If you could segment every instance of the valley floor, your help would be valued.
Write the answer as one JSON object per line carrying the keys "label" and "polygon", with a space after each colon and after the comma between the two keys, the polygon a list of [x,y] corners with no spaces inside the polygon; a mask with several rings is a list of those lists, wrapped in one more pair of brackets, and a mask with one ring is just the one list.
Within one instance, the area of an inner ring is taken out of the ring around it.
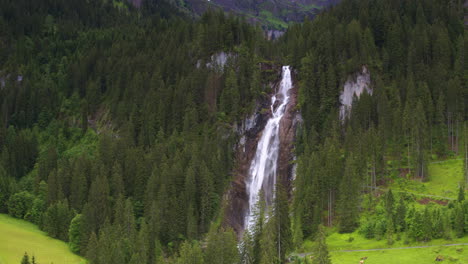
{"label": "valley floor", "polygon": [[[401,241],[396,241],[394,245],[388,246],[385,239],[377,241],[370,239],[366,239],[356,233],[348,234],[342,234],[334,233],[327,238],[327,240],[333,264],[347,264],[358,263],[363,258],[367,257],[364,263],[377,264],[395,264],[404,263],[419,264],[436,263],[435,260],[438,256],[451,263],[460,264],[468,263],[468,237],[454,239],[450,241],[439,239],[424,243],[414,243],[406,245]],[[306,242],[304,246],[308,249],[313,247],[312,243]],[[309,256],[309,253],[296,254],[301,258]],[[354,237],[354,241],[348,242],[350,237]]]}
{"label": "valley floor", "polygon": [[396,264],[405,263],[418,264],[439,263],[435,261],[438,256],[442,258],[444,262],[459,264],[468,263],[468,244],[463,245],[441,246],[433,246],[421,248],[413,248],[415,247],[403,248],[384,249],[362,252],[363,251],[342,252],[344,251],[336,252],[331,252],[332,259],[332,263],[337,264],[359,263],[362,257],[367,257],[364,263],[369,264]]}

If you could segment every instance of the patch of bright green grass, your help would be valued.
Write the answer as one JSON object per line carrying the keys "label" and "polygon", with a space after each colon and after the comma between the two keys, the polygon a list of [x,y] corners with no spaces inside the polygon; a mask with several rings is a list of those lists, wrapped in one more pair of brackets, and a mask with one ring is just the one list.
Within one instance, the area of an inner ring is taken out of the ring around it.
{"label": "patch of bright green grass", "polygon": [[364,263],[369,264],[397,264],[406,263],[417,264],[440,263],[435,261],[436,257],[440,255],[444,259],[442,263],[463,264],[468,263],[468,246],[453,246],[451,247],[416,248],[406,249],[397,249],[361,252],[331,252],[332,263],[337,264],[359,263],[362,257],[367,257]]}
{"label": "patch of bright green grass", "polygon": [[459,184],[463,179],[463,164],[461,159],[452,159],[429,164],[429,181],[425,182],[421,182],[416,180],[400,179],[396,180],[394,186],[403,191],[440,196],[443,197],[456,198],[458,193]]}
{"label": "patch of bright green grass", "polygon": [[[341,234],[336,232],[331,233],[327,238],[327,243],[329,251],[354,250],[376,249],[385,248],[397,248],[401,247],[424,246],[435,246],[447,244],[453,244],[468,243],[468,236],[460,238],[455,238],[451,240],[437,239],[432,240],[428,242],[412,242],[405,244],[404,239],[405,234],[401,234],[401,239],[396,241],[396,233],[394,238],[395,240],[392,245],[388,245],[386,239],[384,238],[380,240],[372,239],[367,239],[358,233],[358,230],[353,233],[345,234]],[[309,240],[305,240],[302,247],[298,252],[312,252],[314,247],[314,243]],[[468,250],[467,248],[466,254],[468,254]]]}
{"label": "patch of bright green grass", "polygon": [[263,19],[265,19],[268,23],[269,24],[275,28],[277,28],[284,29],[288,27],[288,24],[280,19],[275,17],[271,12],[264,10],[263,9],[260,13],[260,17]]}
{"label": "patch of bright green grass", "polygon": [[[468,243],[468,236],[460,238],[455,238],[449,241],[441,239],[435,239],[428,242],[413,242],[406,244],[404,242],[404,234],[400,235],[403,237],[398,241],[394,241],[393,245],[388,245],[385,238],[380,240],[372,239],[366,239],[356,231],[356,232],[348,234],[341,234],[336,232],[327,237],[327,241],[329,250],[333,251],[342,250],[356,250],[367,249],[390,248],[406,247],[417,246],[428,246],[450,244]],[[393,238],[396,239],[396,234]],[[350,236],[352,239],[350,240]]]}
{"label": "patch of bright green grass", "polygon": [[20,263],[21,259],[26,251],[30,256],[34,255],[38,263],[45,264],[53,263],[58,264],[84,264],[87,262],[82,258],[74,254],[70,251],[68,246],[65,242],[49,237],[43,232],[38,229],[37,226],[25,221],[13,218],[4,214],[0,214],[0,264],[13,264]]}
{"label": "patch of bright green grass", "polygon": [[308,12],[314,9],[319,10],[323,7],[320,6],[315,4],[311,4],[305,5],[300,4],[302,12],[303,11]]}

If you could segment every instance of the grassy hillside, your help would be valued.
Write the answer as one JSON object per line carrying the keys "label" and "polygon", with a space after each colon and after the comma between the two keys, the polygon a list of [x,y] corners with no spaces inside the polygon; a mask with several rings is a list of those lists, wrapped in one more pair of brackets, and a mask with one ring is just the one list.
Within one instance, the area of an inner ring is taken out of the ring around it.
{"label": "grassy hillside", "polygon": [[423,182],[400,178],[401,179],[396,180],[392,187],[394,189],[409,192],[451,198],[456,198],[458,193],[459,183],[463,181],[463,161],[459,158],[457,159],[452,159],[434,162],[429,165],[429,181],[423,183]]}
{"label": "grassy hillside", "polygon": [[48,237],[45,233],[41,231],[34,225],[25,221],[19,220],[6,215],[0,214],[0,264],[13,264],[20,263],[22,257],[25,251],[30,255],[34,255],[39,263],[46,264],[50,263],[71,264],[82,264],[86,263],[84,259],[74,254],[69,250],[68,245],[64,242]]}

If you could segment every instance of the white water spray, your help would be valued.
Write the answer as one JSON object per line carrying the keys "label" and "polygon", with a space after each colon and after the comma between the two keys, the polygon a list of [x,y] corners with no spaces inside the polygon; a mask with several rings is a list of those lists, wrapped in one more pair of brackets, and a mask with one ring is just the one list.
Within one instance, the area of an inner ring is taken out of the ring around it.
{"label": "white water spray", "polygon": [[271,98],[271,108],[272,116],[268,121],[264,129],[261,137],[258,143],[255,156],[252,161],[249,173],[249,178],[247,182],[247,193],[249,197],[249,210],[246,215],[244,226],[247,230],[255,223],[254,212],[255,206],[259,198],[259,192],[263,189],[265,201],[267,206],[271,205],[274,197],[274,187],[276,183],[278,157],[280,144],[279,133],[280,122],[285,113],[289,98],[288,92],[292,87],[291,73],[289,66],[282,66],[282,78],[278,92]]}

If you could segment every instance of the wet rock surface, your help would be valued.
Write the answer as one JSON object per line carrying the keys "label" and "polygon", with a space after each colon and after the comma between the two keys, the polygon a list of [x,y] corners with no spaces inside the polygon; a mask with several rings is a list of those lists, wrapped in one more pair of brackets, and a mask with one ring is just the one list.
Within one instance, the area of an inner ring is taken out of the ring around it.
{"label": "wet rock surface", "polygon": [[[263,98],[257,103],[257,107],[255,113],[244,120],[241,124],[237,126],[237,132],[239,135],[239,141],[236,150],[236,164],[234,172],[234,179],[231,183],[230,189],[225,196],[226,202],[224,224],[233,228],[240,238],[244,230],[245,216],[249,209],[249,199],[246,188],[246,180],[249,176],[249,172],[252,161],[256,153],[258,142],[261,137],[265,126],[271,116],[271,111],[264,111],[264,109],[270,109],[271,97],[277,90],[281,80],[281,67],[277,66],[274,67],[263,65],[262,68],[275,71],[277,75],[277,80],[271,84],[273,93],[270,96]],[[295,130],[299,120],[296,108],[297,98],[297,85],[293,80],[293,87],[290,91],[290,98],[284,115],[280,123],[280,153],[278,159],[278,182],[283,183],[289,190],[293,170],[293,166],[292,162],[294,157],[292,153]]]}

